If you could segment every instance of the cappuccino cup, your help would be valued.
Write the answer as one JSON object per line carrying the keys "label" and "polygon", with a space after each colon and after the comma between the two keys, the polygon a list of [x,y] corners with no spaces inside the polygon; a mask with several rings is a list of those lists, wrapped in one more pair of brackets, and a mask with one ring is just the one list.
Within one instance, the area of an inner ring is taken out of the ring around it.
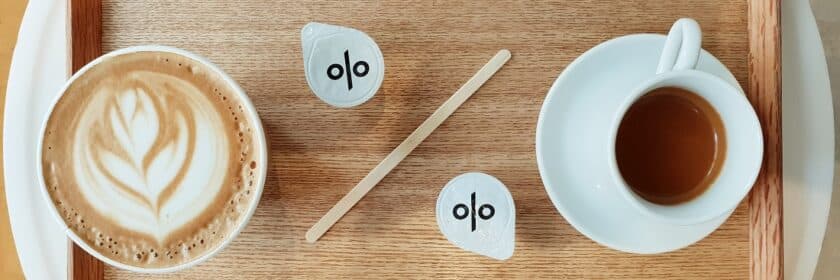
{"label": "cappuccino cup", "polygon": [[229,76],[205,58],[184,50],[161,46],[140,46],[118,50],[99,57],[82,68],[69,79],[54,102],[43,124],[38,146],[37,169],[43,195],[57,221],[65,226],[68,237],[88,253],[112,266],[139,272],[170,272],[193,266],[217,254],[239,234],[255,211],[262,193],[267,171],[267,146],[262,124],[255,108],[242,88]]}

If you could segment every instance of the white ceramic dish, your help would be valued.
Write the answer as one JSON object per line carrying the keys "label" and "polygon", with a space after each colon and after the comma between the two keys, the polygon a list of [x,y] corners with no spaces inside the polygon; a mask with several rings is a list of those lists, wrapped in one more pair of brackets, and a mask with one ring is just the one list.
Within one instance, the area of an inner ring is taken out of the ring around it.
{"label": "white ceramic dish", "polygon": [[782,1],[782,80],[783,176],[784,272],[786,279],[812,279],[820,253],[828,219],[834,172],[834,117],[827,65],[817,25],[807,0]]}
{"label": "white ceramic dish", "polygon": [[[620,196],[617,185],[601,166],[611,149],[605,146],[591,144],[589,140],[607,136],[598,134],[598,130],[584,127],[584,123],[576,120],[593,116],[588,115],[606,99],[616,99],[615,95],[627,95],[642,82],[654,76],[665,41],[665,36],[654,34],[637,34],[612,39],[589,50],[567,66],[551,88],[541,110],[537,127],[536,145],[537,159],[542,179],[549,196],[557,209],[572,226],[591,239],[605,246],[621,251],[646,254],[673,251],[689,245],[705,237],[725,221],[734,209],[729,209],[724,215],[699,224],[687,225],[675,225],[644,215]],[[702,51],[696,69],[717,76],[740,90],[736,80],[723,64],[706,51]]]}
{"label": "white ceramic dish", "polygon": [[29,279],[68,279],[69,242],[63,224],[55,222],[49,206],[42,197],[35,168],[40,125],[44,120],[49,108],[69,76],[69,50],[67,34],[67,1],[30,0],[23,18],[9,76],[3,128],[5,137],[3,154],[6,194],[15,245],[25,276]]}
{"label": "white ceramic dish", "polygon": [[39,133],[38,128],[52,100],[61,88],[69,73],[66,18],[66,1],[31,0],[24,15],[10,70],[6,99],[4,122],[3,153],[6,197],[16,249],[25,275],[28,279],[66,279],[69,242],[62,227],[51,218],[47,204],[40,195],[38,180],[35,173],[36,145]]}

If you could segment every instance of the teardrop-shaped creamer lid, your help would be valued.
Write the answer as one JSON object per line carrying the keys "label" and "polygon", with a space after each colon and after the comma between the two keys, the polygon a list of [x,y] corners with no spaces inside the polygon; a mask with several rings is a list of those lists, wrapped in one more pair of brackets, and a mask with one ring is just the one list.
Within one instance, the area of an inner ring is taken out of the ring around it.
{"label": "teardrop-shaped creamer lid", "polygon": [[304,26],[301,31],[302,48],[306,79],[313,93],[323,101],[335,107],[352,107],[363,103],[373,97],[381,85],[384,77],[384,62],[382,53],[377,44],[365,33],[355,29],[345,27],[312,22]]}

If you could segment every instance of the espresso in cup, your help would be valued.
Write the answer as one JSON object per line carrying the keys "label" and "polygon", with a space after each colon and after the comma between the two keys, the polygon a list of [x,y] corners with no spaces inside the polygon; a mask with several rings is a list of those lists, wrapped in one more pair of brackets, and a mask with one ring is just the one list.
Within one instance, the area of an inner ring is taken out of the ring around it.
{"label": "espresso in cup", "polygon": [[250,102],[238,86],[214,66],[181,50],[152,48],[108,55],[95,61],[73,77],[54,106],[44,128],[40,159],[42,177],[48,198],[76,241],[87,250],[116,265],[132,269],[181,267],[216,252],[240,230],[253,212],[259,199],[265,174],[265,142],[260,121]]}
{"label": "espresso in cup", "polygon": [[616,163],[625,183],[641,198],[656,204],[671,205],[689,201],[700,195],[713,184],[719,174],[726,156],[726,135],[721,118],[709,102],[696,94],[678,87],[660,87],[640,96],[628,109],[620,123],[615,142]]}

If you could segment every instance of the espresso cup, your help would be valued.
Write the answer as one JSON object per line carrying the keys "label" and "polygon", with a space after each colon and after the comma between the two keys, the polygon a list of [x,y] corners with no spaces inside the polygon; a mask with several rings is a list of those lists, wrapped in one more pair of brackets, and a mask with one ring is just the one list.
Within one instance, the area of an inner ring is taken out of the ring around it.
{"label": "espresso cup", "polygon": [[[695,224],[710,220],[732,211],[750,190],[756,179],[762,162],[763,150],[762,132],[756,114],[741,89],[716,76],[695,69],[701,50],[701,33],[698,23],[691,19],[680,19],[674,24],[669,33],[662,53],[656,75],[631,90],[619,104],[611,122],[612,132],[608,141],[611,148],[608,161],[610,172],[622,197],[637,210],[648,216],[668,223],[682,225]],[[724,161],[718,170],[718,174],[703,192],[687,201],[675,204],[659,204],[648,201],[632,190],[621,174],[616,157],[616,140],[619,127],[629,108],[640,98],[651,91],[666,87],[680,88],[689,91],[706,101],[719,116],[726,136],[723,144],[726,148]]]}

